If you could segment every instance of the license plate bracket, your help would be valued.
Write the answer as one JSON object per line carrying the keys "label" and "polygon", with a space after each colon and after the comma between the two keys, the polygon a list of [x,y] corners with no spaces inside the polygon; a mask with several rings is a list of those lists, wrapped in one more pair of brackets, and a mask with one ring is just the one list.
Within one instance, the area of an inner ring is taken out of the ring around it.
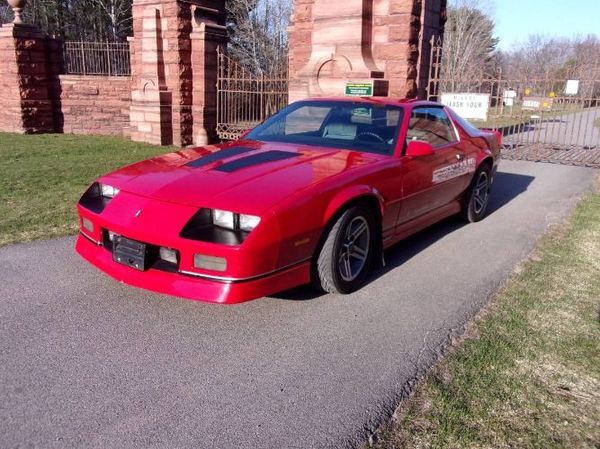
{"label": "license plate bracket", "polygon": [[120,236],[115,236],[113,244],[114,244],[113,253],[113,261],[140,271],[145,271],[146,269],[147,256],[148,248],[146,244]]}

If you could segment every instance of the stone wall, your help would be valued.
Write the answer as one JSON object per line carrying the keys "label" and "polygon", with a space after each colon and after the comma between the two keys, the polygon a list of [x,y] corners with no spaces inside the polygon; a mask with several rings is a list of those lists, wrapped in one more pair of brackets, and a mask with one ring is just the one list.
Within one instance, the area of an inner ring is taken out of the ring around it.
{"label": "stone wall", "polygon": [[44,35],[35,27],[21,24],[9,24],[0,27],[0,58],[3,62],[0,66],[0,90],[3,94],[3,104],[0,110],[0,131],[23,133],[41,133],[62,132],[78,134],[129,135],[129,106],[131,102],[131,77],[60,75],[63,61],[62,42]]}
{"label": "stone wall", "polygon": [[111,135],[116,136],[129,135],[129,127],[131,95],[131,77],[123,77],[65,75],[60,75],[59,99],[62,116],[62,132],[76,134]]}

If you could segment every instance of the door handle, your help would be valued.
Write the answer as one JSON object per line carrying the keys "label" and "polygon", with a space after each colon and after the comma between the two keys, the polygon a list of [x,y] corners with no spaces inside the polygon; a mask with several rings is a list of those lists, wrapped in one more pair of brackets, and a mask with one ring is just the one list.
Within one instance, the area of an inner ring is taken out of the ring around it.
{"label": "door handle", "polygon": [[465,158],[465,157],[464,153],[458,153],[453,156],[448,156],[446,160],[447,163],[452,164],[463,161]]}

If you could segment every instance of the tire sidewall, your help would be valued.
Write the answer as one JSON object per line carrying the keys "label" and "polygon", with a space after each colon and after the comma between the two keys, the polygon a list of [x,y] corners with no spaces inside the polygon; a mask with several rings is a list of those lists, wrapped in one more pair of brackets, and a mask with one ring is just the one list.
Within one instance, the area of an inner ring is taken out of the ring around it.
{"label": "tire sidewall", "polygon": [[[491,177],[490,179],[491,170],[486,166],[478,169],[476,172],[469,190],[468,198],[468,202],[466,208],[466,217],[467,221],[472,222],[477,222],[483,219],[487,213],[487,209],[489,205],[489,196],[491,188]],[[485,172],[487,176],[487,196],[486,203],[483,209],[478,213],[475,210],[475,192],[482,172]]]}
{"label": "tire sidewall", "polygon": [[[376,221],[370,208],[362,205],[357,205],[349,208],[343,213],[339,219],[341,222],[336,236],[331,260],[333,281],[337,290],[342,293],[350,293],[357,290],[365,284],[368,279],[370,273],[374,255],[376,248]],[[338,265],[339,261],[338,255],[342,246],[347,228],[354,219],[361,216],[366,220],[369,227],[369,251],[364,265],[361,272],[356,278],[351,281],[347,281],[342,278]]]}

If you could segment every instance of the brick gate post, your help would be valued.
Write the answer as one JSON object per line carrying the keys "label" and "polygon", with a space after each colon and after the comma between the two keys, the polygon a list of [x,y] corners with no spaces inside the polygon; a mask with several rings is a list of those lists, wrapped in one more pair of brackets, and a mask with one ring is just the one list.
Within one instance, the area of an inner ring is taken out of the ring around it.
{"label": "brick gate post", "polygon": [[214,139],[216,119],[216,46],[226,42],[224,2],[217,2],[206,0],[133,0],[133,19],[134,27],[132,73],[132,102],[130,112],[131,136],[133,140],[165,145],[187,146],[196,143],[205,143]]}
{"label": "brick gate post", "polygon": [[0,27],[0,90],[2,94],[2,105],[0,109],[0,131],[23,133],[41,133],[54,132],[53,104],[49,92],[49,80],[47,54],[47,40],[45,35],[35,26],[20,23],[5,24]]}
{"label": "brick gate post", "polygon": [[167,85],[167,67],[165,61],[165,51],[175,51],[165,35],[169,28],[176,28],[176,16],[169,17],[161,1],[138,0],[133,2],[133,25],[134,31],[132,69],[132,100],[130,108],[130,118],[131,140],[162,145],[168,145],[174,143],[172,104],[173,100],[173,86]]}
{"label": "brick gate post", "polygon": [[378,64],[383,67],[390,82],[390,96],[412,98],[425,98],[428,81],[430,63],[429,58],[430,47],[429,42],[433,35],[443,35],[445,19],[446,0],[374,0],[373,33],[373,50],[375,58]]}
{"label": "brick gate post", "polygon": [[226,16],[223,1],[220,6],[214,6],[215,1],[205,0],[200,0],[193,10],[192,55],[193,89],[193,108],[194,128],[193,137],[195,145],[205,145],[217,140],[216,130],[217,122],[217,74],[218,70],[217,51],[218,47],[226,45],[227,39],[227,33],[225,25]]}
{"label": "brick gate post", "polygon": [[308,96],[345,95],[344,85],[349,81],[367,81],[387,87],[381,94],[396,97],[425,97],[429,68],[429,41],[432,35],[442,35],[445,19],[446,0],[295,0],[290,32],[289,62],[290,66],[290,100],[296,100]]}

